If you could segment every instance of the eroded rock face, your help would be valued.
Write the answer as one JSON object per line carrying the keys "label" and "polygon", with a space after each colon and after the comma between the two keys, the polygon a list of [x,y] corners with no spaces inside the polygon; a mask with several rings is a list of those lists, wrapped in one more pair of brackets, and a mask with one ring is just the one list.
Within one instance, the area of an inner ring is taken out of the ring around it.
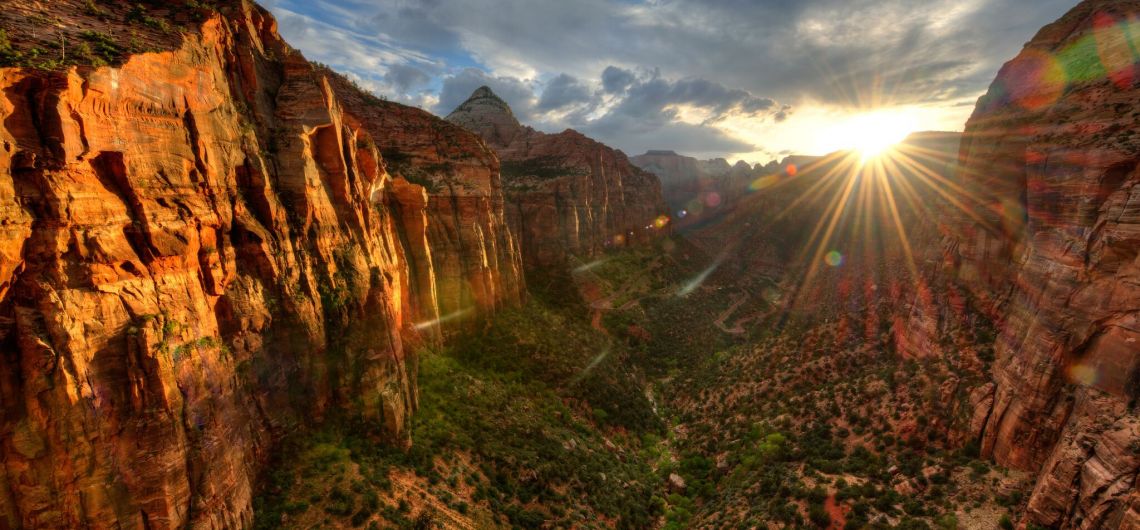
{"label": "eroded rock face", "polygon": [[506,104],[483,86],[446,118],[450,121],[479,134],[501,159],[503,184],[506,197],[506,214],[512,232],[520,241],[524,265],[531,270],[563,263],[570,256],[591,257],[609,247],[645,241],[662,233],[653,222],[667,211],[657,177],[634,166],[625,155],[570,129],[559,134],[547,134],[519,124]]}
{"label": "eroded rock face", "polygon": [[[999,323],[993,390],[976,391],[974,421],[983,451],[1002,465],[1041,472],[1027,507],[1027,522],[1058,528],[1133,528],[1139,525],[1136,480],[1140,465],[1140,418],[1133,407],[1140,392],[1140,244],[1140,139],[1136,135],[1136,102],[1140,96],[1136,33],[1140,1],[1084,1],[1059,21],[1043,29],[1016,59],[1006,64],[970,120],[962,145],[959,178],[967,193],[964,209],[950,209],[954,231],[944,244],[946,273]],[[914,327],[929,330],[954,316],[925,313]]]}
{"label": "eroded rock face", "polygon": [[[80,67],[57,73],[0,68],[0,499],[0,528],[238,528],[251,523],[253,482],[280,434],[335,415],[378,423],[390,441],[405,443],[407,419],[416,406],[415,356],[405,342],[422,337],[412,324],[452,307],[494,308],[517,297],[522,282],[510,266],[513,244],[496,205],[493,159],[486,154],[454,172],[450,207],[437,206],[422,187],[388,176],[373,115],[351,108],[352,92],[282,42],[267,11],[238,0],[208,14],[167,51],[130,56],[118,67]],[[450,142],[455,128],[435,119],[438,142]],[[67,2],[64,8],[82,12],[81,2]]]}
{"label": "eroded rock face", "polygon": [[[393,208],[402,216],[413,216],[402,224],[402,237],[412,243],[409,258],[410,272],[421,297],[418,306],[428,311],[417,311],[417,322],[443,317],[442,329],[445,333],[467,329],[501,305],[519,302],[525,290],[522,274],[521,250],[506,221],[498,160],[482,141],[472,132],[418,109],[384,101],[361,93],[338,76],[336,90],[382,152],[388,171],[396,178]],[[430,307],[434,300],[438,313],[434,317]]]}

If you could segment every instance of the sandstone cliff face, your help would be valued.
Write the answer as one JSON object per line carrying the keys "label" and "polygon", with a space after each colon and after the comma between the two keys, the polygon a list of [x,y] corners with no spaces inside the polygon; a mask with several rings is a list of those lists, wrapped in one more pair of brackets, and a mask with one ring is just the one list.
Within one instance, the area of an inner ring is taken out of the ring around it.
{"label": "sandstone cliff face", "polygon": [[653,238],[660,232],[653,221],[668,211],[661,197],[661,186],[655,176],[634,166],[625,155],[572,130],[556,134],[546,134],[519,124],[505,103],[483,86],[446,118],[450,121],[479,134],[501,159],[507,218],[513,234],[519,239],[525,267],[532,269],[563,263],[569,256],[592,257],[608,247],[621,246]]}
{"label": "sandstone cliff face", "polygon": [[[452,175],[456,188],[450,209],[434,206],[422,188],[387,175],[381,152],[381,127],[372,113],[350,109],[351,92],[279,40],[272,17],[254,5],[234,1],[215,11],[196,12],[203,20],[162,51],[128,56],[119,67],[79,67],[60,72],[0,68],[0,501],[0,528],[235,528],[252,521],[252,484],[278,435],[333,414],[377,422],[390,440],[405,440],[407,417],[415,407],[415,357],[403,342],[420,336],[411,323],[440,314],[435,305],[494,307],[516,296],[522,284],[510,268],[512,242],[495,208],[494,166],[485,155]],[[15,3],[3,24],[18,38],[20,10],[40,7]],[[82,1],[52,5],[68,18],[84,11]],[[433,233],[444,210],[457,220]],[[456,132],[436,119],[444,143]]]}
{"label": "sandstone cliff face", "polygon": [[[1135,487],[1140,464],[1140,419],[1134,407],[1140,394],[1140,207],[1140,139],[1136,135],[1136,100],[1140,97],[1136,21],[1140,14],[1140,1],[1084,1],[1056,23],[1044,28],[1015,60],[1007,63],[971,118],[962,144],[959,180],[968,193],[965,210],[951,208],[954,227],[944,246],[945,277],[968,290],[980,308],[999,323],[993,384],[978,390],[970,401],[976,406],[973,424],[984,453],[1003,465],[1040,472],[1027,508],[1027,522],[1059,528],[1135,528],[1140,526],[1140,498]],[[957,317],[949,312],[925,311],[915,315],[912,327],[927,334]]]}
{"label": "sandstone cliff face", "polygon": [[[381,150],[389,172],[395,177],[392,206],[398,215],[415,217],[403,223],[402,237],[409,241],[410,251],[408,260],[417,293],[422,299],[418,305],[427,311],[417,311],[417,321],[432,320],[431,300],[425,299],[433,292],[444,332],[466,329],[502,305],[520,302],[525,290],[520,246],[507,225],[498,159],[475,134],[421,110],[380,100],[357,90],[337,75],[334,89]],[[426,242],[410,244],[425,232]]]}

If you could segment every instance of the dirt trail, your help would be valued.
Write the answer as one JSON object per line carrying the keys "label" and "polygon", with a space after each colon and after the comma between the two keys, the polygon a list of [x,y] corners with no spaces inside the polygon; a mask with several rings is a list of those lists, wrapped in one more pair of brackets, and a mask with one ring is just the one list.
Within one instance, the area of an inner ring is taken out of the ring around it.
{"label": "dirt trail", "polygon": [[735,335],[742,335],[748,332],[744,327],[748,323],[756,321],[761,321],[773,315],[779,309],[774,307],[766,311],[748,314],[735,320],[731,328],[726,323],[733,314],[746,302],[750,299],[749,293],[739,293],[733,297],[735,298],[734,302],[730,307],[720,314],[714,324],[724,333]]}
{"label": "dirt trail", "polygon": [[846,520],[847,508],[838,503],[834,494],[830,494],[827,498],[824,505],[825,510],[831,519],[829,530],[843,530],[846,524]]}
{"label": "dirt trail", "polygon": [[720,314],[718,318],[714,323],[720,330],[726,333],[737,335],[746,333],[741,326],[739,320],[733,328],[726,327],[725,322],[740,306],[748,300],[748,295],[741,293],[736,294],[738,295],[734,295],[734,303],[726,310]]}
{"label": "dirt trail", "polygon": [[[591,312],[591,326],[602,333],[609,334],[602,322],[603,313],[614,309],[613,305],[615,300],[633,290],[635,283],[639,278],[634,277],[619,286],[608,295],[589,301]],[[633,298],[622,305],[619,309],[624,310],[630,309],[652,294]],[[588,297],[592,293],[597,293],[601,289],[596,285],[581,286],[584,295]],[[653,270],[660,265],[661,257],[657,256],[646,266],[646,270]],[[603,283],[600,277],[595,273],[590,272],[593,281],[599,284]]]}

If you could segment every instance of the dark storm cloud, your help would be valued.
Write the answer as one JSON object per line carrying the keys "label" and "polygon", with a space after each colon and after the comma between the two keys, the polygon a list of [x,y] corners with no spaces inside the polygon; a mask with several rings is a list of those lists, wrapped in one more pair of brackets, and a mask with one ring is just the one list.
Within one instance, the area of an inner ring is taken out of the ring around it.
{"label": "dark storm cloud", "polygon": [[622,92],[636,81],[636,75],[632,72],[612,65],[606,67],[602,74],[602,82],[603,88],[606,93],[615,93]]}
{"label": "dark storm cloud", "polygon": [[[695,77],[786,100],[805,95],[844,104],[883,84],[901,101],[923,101],[930,98],[930,83],[938,83],[938,97],[946,98],[978,91],[1036,30],[1075,4],[1075,0],[681,0],[642,2],[591,0],[438,0],[420,1],[377,0],[357,3],[381,11],[373,19],[379,29],[410,46],[428,50],[454,46],[468,51],[493,70],[508,64],[525,65],[541,72],[565,72],[581,78],[611,64],[621,67],[661,67],[665,75],[676,78]],[[611,91],[627,80],[617,69],[603,87]],[[917,71],[931,82],[913,84]]]}
{"label": "dark storm cloud", "polygon": [[[772,99],[756,96],[744,90],[730,89],[717,83],[701,79],[668,80],[655,71],[636,72],[620,70],[622,81],[605,89],[607,75],[612,80],[618,68],[606,67],[595,83],[562,73],[546,82],[539,97],[531,84],[513,77],[489,75],[478,69],[470,68],[444,80],[439,103],[435,110],[440,115],[448,114],[481,86],[488,86],[510,105],[521,122],[554,133],[571,126],[604,142],[635,153],[655,147],[667,146],[688,152],[728,153],[753,151],[756,147],[751,143],[730,137],[711,125],[731,115],[743,115],[762,118],[788,112],[790,105],[778,106]],[[685,123],[680,120],[680,105],[700,111],[708,117],[703,124]],[[602,90],[591,90],[591,84],[604,86]]]}
{"label": "dark storm cloud", "polygon": [[561,109],[572,106],[590,103],[593,99],[592,90],[576,78],[565,74],[560,74],[546,84],[538,103],[537,110],[545,112]]}
{"label": "dark storm cloud", "polygon": [[721,119],[731,113],[741,113],[752,116],[758,115],[774,107],[775,103],[772,99],[755,96],[744,90],[730,89],[714,82],[703,79],[688,79],[672,82],[662,78],[655,72],[650,78],[636,81],[627,88],[626,97],[615,111],[630,116],[645,119],[652,119],[657,116],[669,114],[669,107],[676,105],[687,105],[708,111],[714,120]]}

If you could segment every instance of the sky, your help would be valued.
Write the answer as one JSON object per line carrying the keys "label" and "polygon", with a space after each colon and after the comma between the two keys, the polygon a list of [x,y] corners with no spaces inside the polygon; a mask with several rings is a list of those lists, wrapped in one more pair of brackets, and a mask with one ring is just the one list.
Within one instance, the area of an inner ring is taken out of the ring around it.
{"label": "sky", "polygon": [[853,147],[868,127],[902,133],[923,130],[962,130],[974,106],[1004,62],[1013,58],[1038,29],[1062,16],[1076,0],[262,0],[278,20],[281,35],[310,59],[330,65],[377,95],[445,116],[480,86],[487,85],[508,102],[521,122],[550,133],[572,128],[634,156],[650,149],[669,149],[692,156],[763,163],[790,154],[821,154]]}

